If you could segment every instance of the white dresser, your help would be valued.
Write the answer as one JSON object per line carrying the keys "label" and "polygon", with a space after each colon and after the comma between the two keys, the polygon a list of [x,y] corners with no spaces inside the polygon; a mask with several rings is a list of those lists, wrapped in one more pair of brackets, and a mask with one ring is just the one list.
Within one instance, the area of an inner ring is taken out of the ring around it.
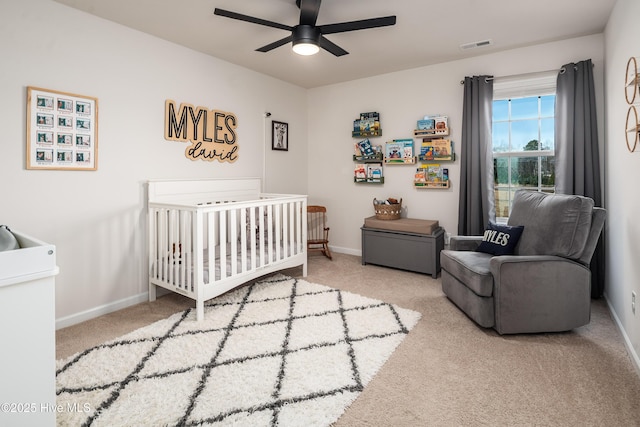
{"label": "white dresser", "polygon": [[0,252],[0,406],[0,426],[55,426],[56,415],[55,374],[55,276],[57,272],[55,246],[38,240],[13,230],[20,244],[20,249]]}

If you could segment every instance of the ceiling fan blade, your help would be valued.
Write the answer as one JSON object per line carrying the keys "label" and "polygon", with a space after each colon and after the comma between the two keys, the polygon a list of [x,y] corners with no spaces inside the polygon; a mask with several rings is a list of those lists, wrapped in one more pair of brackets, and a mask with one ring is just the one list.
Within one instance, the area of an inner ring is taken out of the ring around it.
{"label": "ceiling fan blade", "polygon": [[331,34],[351,31],[395,25],[396,21],[396,16],[388,16],[386,17],[374,18],[355,21],[318,26],[323,34]]}
{"label": "ceiling fan blade", "polygon": [[321,0],[297,0],[298,7],[300,8],[300,25],[306,25],[315,26],[319,12]]}
{"label": "ceiling fan blade", "polygon": [[288,43],[292,41],[293,38],[292,35],[289,36],[282,39],[272,43],[264,46],[260,48],[256,49],[256,51],[263,52],[267,52],[283,45]]}
{"label": "ceiling fan blade", "polygon": [[349,53],[348,52],[332,42],[327,39],[323,36],[320,39],[319,46],[331,53],[335,56],[339,57],[340,56],[346,55]]}
{"label": "ceiling fan blade", "polygon": [[215,8],[214,13],[216,15],[247,22],[261,25],[284,30],[291,31],[293,30],[293,27],[270,21],[246,15],[240,14],[235,12],[229,11],[223,9]]}

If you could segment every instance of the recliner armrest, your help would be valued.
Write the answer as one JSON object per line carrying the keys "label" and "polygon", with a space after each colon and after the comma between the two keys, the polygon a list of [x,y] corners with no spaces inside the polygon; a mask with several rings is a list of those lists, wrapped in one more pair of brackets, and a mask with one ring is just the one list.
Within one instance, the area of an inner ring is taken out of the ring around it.
{"label": "recliner armrest", "polygon": [[449,250],[468,251],[475,251],[482,241],[482,236],[451,236],[449,244]]}
{"label": "recliner armrest", "polygon": [[494,279],[495,328],[500,334],[509,333],[527,333],[565,331],[587,324],[590,319],[590,270],[580,263],[561,257],[543,255],[545,256],[497,256],[490,259],[490,270]]}

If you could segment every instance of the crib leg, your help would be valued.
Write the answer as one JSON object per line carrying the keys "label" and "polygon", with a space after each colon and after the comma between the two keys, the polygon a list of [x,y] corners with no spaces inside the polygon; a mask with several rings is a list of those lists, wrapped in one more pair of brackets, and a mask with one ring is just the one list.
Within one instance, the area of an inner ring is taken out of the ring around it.
{"label": "crib leg", "polygon": [[149,292],[148,290],[149,301],[152,302],[156,300],[156,285],[149,283]]}
{"label": "crib leg", "polygon": [[307,277],[307,263],[306,260],[303,264],[303,277]]}
{"label": "crib leg", "polygon": [[200,322],[204,319],[204,301],[200,300],[202,301],[196,301],[196,319],[199,323]]}

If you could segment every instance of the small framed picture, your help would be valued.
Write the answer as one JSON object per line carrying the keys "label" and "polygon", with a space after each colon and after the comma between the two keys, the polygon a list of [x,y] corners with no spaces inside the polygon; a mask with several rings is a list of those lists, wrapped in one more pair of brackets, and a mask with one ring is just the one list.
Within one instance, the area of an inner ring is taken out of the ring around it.
{"label": "small framed picture", "polygon": [[283,122],[276,121],[272,121],[272,150],[277,150],[288,151],[288,124]]}

